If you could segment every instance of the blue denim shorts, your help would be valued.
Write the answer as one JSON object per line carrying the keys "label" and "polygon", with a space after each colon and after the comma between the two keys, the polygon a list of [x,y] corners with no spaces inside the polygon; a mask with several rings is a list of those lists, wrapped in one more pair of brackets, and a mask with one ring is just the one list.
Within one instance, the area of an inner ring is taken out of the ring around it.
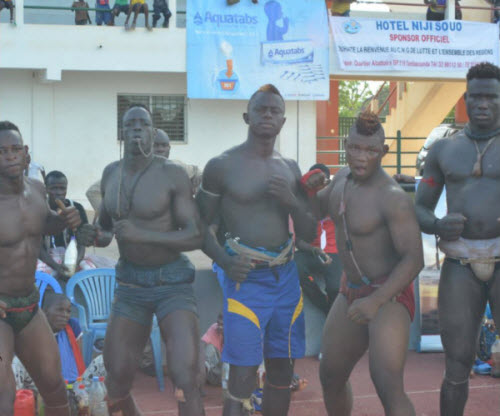
{"label": "blue denim shorts", "polygon": [[116,276],[118,284],[116,289],[112,306],[112,313],[121,316],[145,326],[150,326],[153,314],[157,316],[159,322],[170,313],[177,310],[186,310],[197,314],[196,298],[191,283],[194,279],[194,267],[185,255],[181,255],[178,260],[166,265],[154,268],[138,266],[120,260],[116,268]]}

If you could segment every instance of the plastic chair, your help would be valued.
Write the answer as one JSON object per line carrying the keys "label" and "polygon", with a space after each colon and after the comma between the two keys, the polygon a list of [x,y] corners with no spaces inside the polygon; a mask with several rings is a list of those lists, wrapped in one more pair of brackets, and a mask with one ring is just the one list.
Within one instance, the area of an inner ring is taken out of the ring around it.
{"label": "plastic chair", "polygon": [[[93,346],[96,339],[105,337],[107,323],[111,310],[111,305],[113,300],[115,287],[115,269],[93,269],[79,272],[69,279],[66,286],[66,293],[72,303],[76,306],[79,316],[79,320],[83,335],[83,357],[87,367],[90,363],[92,356]],[[164,391],[165,386],[163,374],[161,348],[161,339],[160,332],[156,317],[154,317],[151,335],[151,340],[155,365],[155,370],[160,391]],[[75,300],[75,290],[76,286],[80,289],[85,300],[86,308]]]}
{"label": "plastic chair", "polygon": [[44,272],[36,271],[35,276],[35,283],[39,290],[40,296],[39,305],[40,309],[42,306],[44,295],[48,285],[51,287],[55,293],[64,293],[60,285],[54,277]]}

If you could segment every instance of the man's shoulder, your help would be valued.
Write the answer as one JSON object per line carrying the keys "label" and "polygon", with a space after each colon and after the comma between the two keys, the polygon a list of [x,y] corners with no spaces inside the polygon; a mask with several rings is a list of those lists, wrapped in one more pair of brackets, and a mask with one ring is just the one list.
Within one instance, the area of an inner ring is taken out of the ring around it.
{"label": "man's shoulder", "polygon": [[377,194],[381,203],[387,208],[392,209],[398,209],[404,207],[413,206],[413,201],[409,194],[391,177],[387,176],[381,183],[377,190]]}

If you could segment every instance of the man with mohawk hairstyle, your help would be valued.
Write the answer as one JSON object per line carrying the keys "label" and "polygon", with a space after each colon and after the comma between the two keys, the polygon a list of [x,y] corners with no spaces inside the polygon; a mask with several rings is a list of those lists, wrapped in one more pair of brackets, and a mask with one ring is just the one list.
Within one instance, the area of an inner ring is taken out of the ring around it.
{"label": "man with mohawk hairstyle", "polygon": [[358,360],[369,350],[370,374],[383,405],[386,415],[413,416],[415,411],[404,390],[403,374],[409,335],[409,328],[415,310],[413,286],[412,282],[423,266],[423,257],[420,231],[411,199],[381,167],[381,160],[388,150],[388,146],[384,144],[385,135],[377,115],[367,112],[359,115],[346,140],[346,154],[348,166],[339,171],[330,185],[318,193],[319,210],[322,218],[329,214],[336,224],[336,238],[340,257],[344,267],[340,292],[331,308],[324,328],[320,374],[326,408],[329,415],[346,416],[352,413],[352,394],[349,382],[350,374]]}

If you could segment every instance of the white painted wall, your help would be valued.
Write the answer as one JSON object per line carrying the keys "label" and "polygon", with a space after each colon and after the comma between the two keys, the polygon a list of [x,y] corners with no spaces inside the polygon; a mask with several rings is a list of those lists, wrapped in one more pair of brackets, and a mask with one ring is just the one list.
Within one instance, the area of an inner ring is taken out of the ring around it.
{"label": "white painted wall", "polygon": [[[85,196],[86,189],[99,178],[104,167],[109,163],[119,158],[119,145],[117,141],[117,94],[186,94],[186,74],[174,73],[92,72],[72,71],[62,72],[62,81],[49,83],[40,82],[35,71],[1,69],[0,74],[0,120],[11,120],[18,125],[26,143],[32,150],[33,160],[45,166],[46,171],[57,169],[66,173],[70,182],[69,196],[88,206]],[[246,101],[208,100],[189,100],[187,107],[187,144],[173,144],[171,157],[203,167],[209,159],[219,154],[224,150],[245,140],[247,129],[241,116],[246,109]],[[316,115],[314,102],[300,102],[297,110],[297,102],[286,102],[287,121],[282,131],[279,146],[283,155],[299,161],[302,171],[307,169],[316,161]]]}

